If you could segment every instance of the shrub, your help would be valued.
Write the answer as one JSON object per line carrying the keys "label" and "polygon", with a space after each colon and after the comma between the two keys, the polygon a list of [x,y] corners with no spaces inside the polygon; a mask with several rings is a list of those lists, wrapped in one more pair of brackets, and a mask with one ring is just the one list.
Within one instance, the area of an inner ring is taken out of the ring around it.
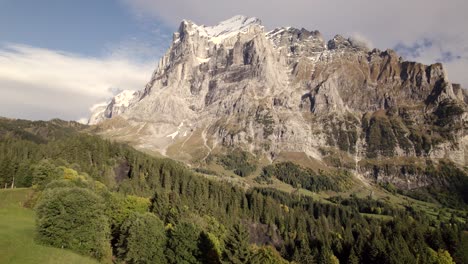
{"label": "shrub", "polygon": [[253,264],[284,264],[289,263],[285,260],[284,260],[274,247],[270,246],[262,246],[255,250],[255,253],[254,253],[250,262]]}
{"label": "shrub", "polygon": [[253,157],[250,153],[243,151],[235,150],[224,156],[220,156],[219,159],[220,164],[226,169],[235,171],[234,173],[242,177],[248,176],[256,170],[256,166],[253,161]]}
{"label": "shrub", "polygon": [[272,182],[271,178],[274,177],[285,183],[289,184],[296,188],[303,188],[315,192],[326,190],[333,190],[337,191],[341,190],[342,186],[350,176],[343,173],[339,173],[336,175],[325,175],[322,173],[317,174],[310,169],[302,167],[291,162],[282,162],[264,167],[260,176],[257,180],[259,182],[265,182],[270,183]]}
{"label": "shrub", "polygon": [[150,213],[146,213],[142,214],[138,213],[134,213],[125,220],[120,229],[120,236],[118,244],[118,253],[120,258],[127,263],[166,263],[164,251],[166,240],[164,225],[162,221],[154,215]]}
{"label": "shrub", "polygon": [[71,188],[62,188],[46,189],[37,206],[37,223],[38,240],[42,243],[56,247],[69,249],[81,254],[90,256],[103,261],[109,261],[111,256],[111,251],[109,239],[109,229],[107,217],[104,214],[104,206],[101,198],[90,190],[82,188],[75,187]]}

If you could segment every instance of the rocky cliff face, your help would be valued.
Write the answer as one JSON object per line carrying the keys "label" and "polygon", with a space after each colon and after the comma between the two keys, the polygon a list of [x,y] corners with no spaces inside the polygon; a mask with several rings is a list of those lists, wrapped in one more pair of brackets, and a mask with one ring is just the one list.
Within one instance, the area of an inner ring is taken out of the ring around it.
{"label": "rocky cliff face", "polygon": [[[379,169],[383,161],[392,164],[406,158],[415,158],[420,161],[427,160],[449,159],[464,167],[467,162],[467,135],[465,131],[467,124],[467,92],[458,85],[451,84],[441,64],[426,65],[405,61],[393,51],[370,50],[359,42],[338,35],[326,43],[319,31],[281,27],[266,33],[258,19],[238,16],[213,27],[199,26],[190,21],[183,21],[174,35],[172,45],[157,67],[145,89],[136,95],[135,101],[119,117],[100,124],[100,132],[130,142],[141,148],[155,150],[165,155],[192,163],[202,161],[211,154],[235,147],[272,160],[281,155],[300,152],[328,166],[344,166],[369,179],[395,182],[399,187],[410,188],[427,185],[429,180],[420,180],[420,175],[399,169],[389,170]],[[343,156],[347,157],[337,163],[329,161]],[[112,115],[104,114],[106,118],[116,116],[114,109]]]}

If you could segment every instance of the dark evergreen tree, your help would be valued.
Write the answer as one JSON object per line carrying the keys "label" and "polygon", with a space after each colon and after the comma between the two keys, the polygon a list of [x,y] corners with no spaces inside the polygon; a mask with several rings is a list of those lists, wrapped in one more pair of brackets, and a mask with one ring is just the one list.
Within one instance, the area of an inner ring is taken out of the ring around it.
{"label": "dark evergreen tree", "polygon": [[360,262],[358,256],[357,256],[355,251],[353,250],[355,249],[352,249],[349,256],[347,263],[350,264],[359,264]]}
{"label": "dark evergreen tree", "polygon": [[167,218],[171,207],[170,204],[169,197],[167,191],[163,190],[161,191],[156,191],[152,199],[151,200],[152,204],[151,205],[151,211],[158,216],[164,221],[167,222]]}
{"label": "dark evergreen tree", "polygon": [[252,256],[252,257],[249,263],[252,264],[287,264],[288,262],[281,257],[274,247],[270,246],[264,246],[259,248],[258,248]]}
{"label": "dark evergreen tree", "polygon": [[134,213],[125,220],[120,229],[120,236],[118,244],[118,256],[126,263],[144,264],[146,263],[163,264],[167,262],[164,253],[166,241],[166,237],[163,222],[154,215],[149,213],[142,214]]}
{"label": "dark evergreen tree", "polygon": [[332,251],[328,248],[323,248],[320,253],[318,264],[339,264],[339,261],[336,256],[334,256]]}
{"label": "dark evergreen tree", "polygon": [[198,258],[199,258],[200,254],[198,247],[198,242],[200,234],[200,230],[195,226],[193,224],[189,223],[182,222],[169,231],[169,235],[166,254],[168,263],[179,264],[196,264],[201,263]]}
{"label": "dark evergreen tree", "polygon": [[245,228],[243,224],[238,223],[233,226],[230,230],[225,242],[225,250],[223,256],[223,262],[226,263],[240,264],[244,264],[249,262],[251,256],[249,231]]}
{"label": "dark evergreen tree", "polygon": [[204,264],[220,264],[221,262],[221,255],[216,241],[215,240],[214,236],[204,231],[200,234],[198,246],[200,251],[200,261]]}

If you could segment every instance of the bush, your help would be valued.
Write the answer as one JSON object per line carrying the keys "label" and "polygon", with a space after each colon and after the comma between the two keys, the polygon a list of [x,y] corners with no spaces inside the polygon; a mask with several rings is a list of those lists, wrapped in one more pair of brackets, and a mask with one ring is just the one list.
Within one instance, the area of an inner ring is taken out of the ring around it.
{"label": "bush", "polygon": [[43,160],[31,167],[32,173],[32,184],[36,185],[42,188],[52,181],[58,179],[63,178],[63,170],[57,167],[53,164],[47,160]]}
{"label": "bush", "polygon": [[333,176],[331,175],[323,175],[323,173],[318,174],[310,169],[302,167],[291,162],[281,162],[273,165],[269,165],[263,168],[262,173],[256,180],[259,182],[263,182],[272,183],[272,176],[283,182],[291,185],[295,188],[303,188],[315,192],[326,190],[331,190],[340,191],[347,178],[350,176],[346,175],[341,175],[342,173]]}
{"label": "bush", "polygon": [[118,244],[118,253],[120,258],[126,263],[166,263],[164,251],[166,240],[164,225],[162,221],[154,215],[150,213],[138,214],[140,213],[134,213],[124,221],[120,229],[120,236]]}
{"label": "bush", "polygon": [[253,161],[254,157],[250,153],[243,151],[235,150],[224,156],[220,156],[219,159],[220,164],[226,169],[231,170],[236,174],[242,177],[248,176],[256,170],[256,166]]}
{"label": "bush", "polygon": [[289,263],[281,257],[281,256],[273,246],[263,246],[258,248],[257,248],[250,261],[253,264],[285,264]]}
{"label": "bush", "polygon": [[464,109],[459,105],[455,102],[447,100],[443,101],[442,101],[435,112],[435,114],[437,117],[436,125],[443,126],[445,126],[453,122],[453,118],[459,116],[464,113]]}
{"label": "bush", "polygon": [[385,156],[394,156],[394,150],[397,144],[396,137],[389,119],[385,116],[380,117],[376,116],[371,118],[368,128],[365,128],[366,133],[367,153],[367,158],[375,158],[380,155]]}
{"label": "bush", "polygon": [[37,219],[36,221],[39,241],[45,244],[60,248],[64,248],[69,249],[81,254],[90,256],[103,261],[110,261],[111,255],[111,251],[109,239],[109,229],[107,217],[104,214],[104,206],[101,198],[91,191],[83,188],[74,187],[72,188],[62,188],[46,189],[37,206]]}

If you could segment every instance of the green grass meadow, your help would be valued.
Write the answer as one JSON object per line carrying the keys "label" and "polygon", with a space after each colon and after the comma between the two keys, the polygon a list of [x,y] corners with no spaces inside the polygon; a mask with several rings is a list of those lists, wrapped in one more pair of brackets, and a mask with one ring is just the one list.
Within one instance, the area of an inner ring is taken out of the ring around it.
{"label": "green grass meadow", "polygon": [[0,190],[0,263],[5,264],[16,263],[20,264],[55,263],[59,264],[66,263],[70,264],[77,263],[83,264],[90,263],[98,263],[97,261],[77,254],[67,250],[54,248],[38,244],[34,241],[35,233],[35,214],[33,210],[25,208],[23,204],[27,201],[33,191],[29,189],[9,189],[7,190]]}

